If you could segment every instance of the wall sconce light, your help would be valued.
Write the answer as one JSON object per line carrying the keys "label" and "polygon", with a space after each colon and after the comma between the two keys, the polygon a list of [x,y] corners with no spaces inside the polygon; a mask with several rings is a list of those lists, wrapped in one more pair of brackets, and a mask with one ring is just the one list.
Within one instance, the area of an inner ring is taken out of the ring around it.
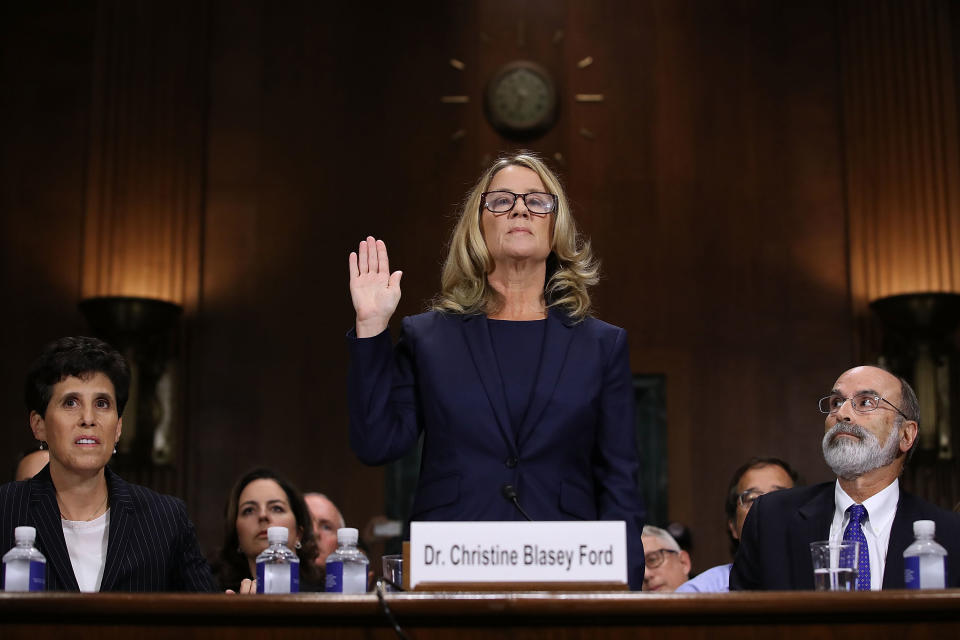
{"label": "wall sconce light", "polygon": [[948,293],[910,293],[879,298],[869,304],[883,325],[883,358],[890,369],[910,381],[918,395],[921,411],[919,454],[926,459],[949,460],[953,458],[952,444],[957,411],[958,373],[960,359],[953,337],[960,320],[960,294]]}
{"label": "wall sconce light", "polygon": [[95,297],[82,300],[78,305],[94,334],[110,343],[126,357],[131,369],[131,386],[129,399],[123,415],[123,431],[118,447],[119,456],[113,464],[119,468],[139,468],[169,464],[173,461],[175,424],[178,414],[177,334],[175,330],[182,312],[180,305],[161,300],[135,297]]}

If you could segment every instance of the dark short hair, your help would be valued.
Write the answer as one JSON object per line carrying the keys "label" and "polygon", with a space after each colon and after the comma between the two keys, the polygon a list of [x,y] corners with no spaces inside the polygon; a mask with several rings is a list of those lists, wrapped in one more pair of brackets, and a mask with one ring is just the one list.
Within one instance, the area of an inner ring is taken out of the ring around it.
{"label": "dark short hair", "polygon": [[[801,484],[799,474],[785,461],[776,457],[764,457],[758,456],[750,459],[738,468],[734,473],[729,482],[725,505],[725,510],[728,522],[736,522],[736,515],[738,500],[738,485],[743,476],[749,471],[756,468],[767,466],[779,466],[786,472],[795,485]],[[727,527],[727,532],[730,539],[732,551],[735,555],[739,542]]]}
{"label": "dark short hair", "polygon": [[[900,410],[907,419],[917,422],[919,428],[920,418],[920,411],[919,402],[916,394],[912,387],[905,378],[898,376],[897,377],[901,384]],[[906,455],[905,460],[905,464],[909,462],[918,446],[919,439],[919,431]],[[899,423],[903,423],[900,419]],[[897,417],[902,419],[902,416]]]}
{"label": "dark short hair", "polygon": [[246,578],[252,579],[247,559],[240,549],[236,526],[240,496],[245,488],[255,480],[268,479],[275,481],[284,491],[297,525],[301,530],[301,548],[295,550],[300,560],[299,570],[301,582],[318,586],[321,579],[319,570],[314,563],[319,551],[313,532],[312,522],[302,493],[291,483],[270,468],[256,468],[241,476],[234,485],[225,504],[223,543],[216,562],[216,573],[222,589],[238,590],[242,580]]}
{"label": "dark short hair", "polygon": [[63,337],[47,345],[28,370],[25,385],[25,403],[28,411],[35,411],[44,417],[55,385],[68,377],[84,378],[94,373],[103,373],[113,383],[118,416],[122,416],[129,395],[130,381],[130,369],[123,355],[107,343],[97,338],[80,336],[76,337]]}

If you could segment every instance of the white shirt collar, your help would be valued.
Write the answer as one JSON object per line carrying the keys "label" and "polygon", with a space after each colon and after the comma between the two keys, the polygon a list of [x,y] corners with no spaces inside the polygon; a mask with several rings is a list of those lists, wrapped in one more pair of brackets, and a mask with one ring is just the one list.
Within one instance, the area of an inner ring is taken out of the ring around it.
{"label": "white shirt collar", "polygon": [[[866,510],[868,517],[863,526],[871,529],[873,533],[879,537],[890,530],[895,515],[899,497],[899,481],[896,477],[892,483],[876,494],[865,500],[862,504]],[[835,496],[836,514],[845,525],[847,517],[847,509],[856,502],[843,490],[838,479],[835,485]]]}

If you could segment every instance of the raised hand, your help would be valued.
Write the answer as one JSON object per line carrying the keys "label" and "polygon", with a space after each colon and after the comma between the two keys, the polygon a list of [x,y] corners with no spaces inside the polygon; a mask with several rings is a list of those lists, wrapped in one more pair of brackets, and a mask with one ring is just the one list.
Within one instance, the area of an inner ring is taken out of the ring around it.
{"label": "raised hand", "polygon": [[349,256],[349,285],[353,304],[356,314],[356,336],[362,338],[377,335],[387,328],[389,321],[397,306],[401,297],[400,282],[402,275],[401,271],[390,273],[388,256],[385,244],[382,240],[375,240],[371,235],[365,240],[360,242],[358,252],[351,252]]}

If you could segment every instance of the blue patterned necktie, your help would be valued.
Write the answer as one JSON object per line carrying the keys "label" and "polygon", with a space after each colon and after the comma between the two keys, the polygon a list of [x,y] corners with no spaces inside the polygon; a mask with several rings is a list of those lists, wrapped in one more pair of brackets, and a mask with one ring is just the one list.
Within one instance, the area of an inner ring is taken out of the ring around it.
{"label": "blue patterned necktie", "polygon": [[850,520],[843,534],[843,540],[859,542],[859,546],[857,574],[857,590],[871,590],[871,582],[869,553],[861,522],[867,515],[865,507],[859,504],[853,504],[847,510],[850,516]]}

